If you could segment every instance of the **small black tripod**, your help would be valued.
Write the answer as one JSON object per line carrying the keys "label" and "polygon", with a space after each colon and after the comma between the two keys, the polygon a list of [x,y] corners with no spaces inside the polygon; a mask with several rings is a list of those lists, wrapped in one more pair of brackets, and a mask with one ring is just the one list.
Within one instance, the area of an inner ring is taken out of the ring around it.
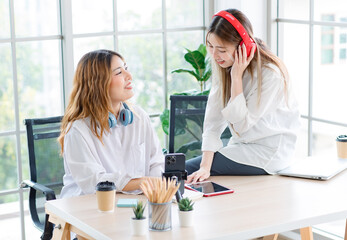
{"label": "small black tripod", "polygon": [[165,172],[161,175],[167,179],[171,179],[176,180],[176,184],[178,184],[180,181],[180,186],[175,195],[176,197],[177,202],[179,202],[182,198],[182,196],[184,192],[184,180],[187,180],[187,176],[188,174],[186,170],[183,171],[185,172],[177,171],[171,171]]}

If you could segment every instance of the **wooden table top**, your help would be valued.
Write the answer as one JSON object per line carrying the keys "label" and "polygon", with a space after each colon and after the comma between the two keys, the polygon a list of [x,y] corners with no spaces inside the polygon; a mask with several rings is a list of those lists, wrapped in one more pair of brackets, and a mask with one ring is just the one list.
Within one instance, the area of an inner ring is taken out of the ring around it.
{"label": "wooden table top", "polygon": [[[165,232],[157,232],[149,231],[144,237],[136,237],[132,235],[131,220],[133,213],[131,208],[115,208],[114,213],[98,213],[95,194],[82,196],[66,199],[53,200],[46,203],[46,211],[52,213],[68,222],[95,239],[197,239],[248,239],[283,232],[332,221],[347,218],[347,170],[327,181],[323,181],[277,176],[221,176],[211,177],[210,180],[236,190],[231,194],[201,198],[195,201],[194,210],[194,226],[186,228],[180,228],[178,220],[178,209],[177,204],[172,204],[172,230]],[[127,195],[116,193],[116,203],[119,198],[146,198],[142,195]],[[146,207],[144,216],[148,216],[148,211]]]}

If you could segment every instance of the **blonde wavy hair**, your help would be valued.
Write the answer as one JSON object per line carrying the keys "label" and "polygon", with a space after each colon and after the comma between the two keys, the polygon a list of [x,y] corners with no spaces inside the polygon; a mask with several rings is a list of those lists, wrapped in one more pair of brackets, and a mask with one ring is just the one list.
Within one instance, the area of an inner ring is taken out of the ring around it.
{"label": "blonde wavy hair", "polygon": [[[284,93],[287,100],[288,73],[286,68],[282,61],[274,54],[271,51],[262,40],[253,37],[253,31],[252,26],[249,20],[241,11],[234,9],[227,9],[226,11],[232,14],[243,26],[251,38],[255,41],[257,48],[254,56],[250,63],[246,69],[250,74],[253,80],[254,75],[253,70],[256,65],[258,84],[258,104],[260,103],[262,86],[262,67],[266,67],[270,63],[275,65],[279,68],[284,80]],[[232,44],[238,46],[242,40],[241,36],[233,26],[225,19],[219,16],[215,16],[210,25],[206,37],[206,42],[207,42],[209,35],[213,33],[224,43]],[[231,96],[231,83],[230,68],[223,68],[218,65],[212,57],[211,62],[213,74],[220,80],[221,88],[221,95],[224,106],[226,106]]]}
{"label": "blonde wavy hair", "polygon": [[61,154],[64,150],[64,138],[70,129],[72,122],[89,117],[91,130],[102,143],[102,138],[104,131],[109,131],[109,127],[108,118],[109,112],[115,114],[113,110],[109,93],[109,89],[111,82],[111,61],[113,56],[116,56],[124,60],[120,54],[110,50],[97,50],[85,54],[80,60],[76,69],[73,81],[73,88],[70,97],[69,102],[62,120],[61,133],[58,139],[61,146]]}

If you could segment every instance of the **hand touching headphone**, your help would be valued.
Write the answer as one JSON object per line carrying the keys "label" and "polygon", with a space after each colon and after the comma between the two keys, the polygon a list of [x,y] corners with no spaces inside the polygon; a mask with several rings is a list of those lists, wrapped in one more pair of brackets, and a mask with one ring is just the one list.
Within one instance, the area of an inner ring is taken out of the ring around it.
{"label": "hand touching headphone", "polygon": [[221,11],[217,13],[212,17],[219,16],[227,20],[237,31],[240,35],[242,39],[240,46],[242,46],[242,44],[245,44],[247,53],[247,57],[249,57],[251,53],[251,51],[254,45],[256,48],[256,44],[252,38],[250,38],[247,32],[240,22],[230,13],[226,11]]}

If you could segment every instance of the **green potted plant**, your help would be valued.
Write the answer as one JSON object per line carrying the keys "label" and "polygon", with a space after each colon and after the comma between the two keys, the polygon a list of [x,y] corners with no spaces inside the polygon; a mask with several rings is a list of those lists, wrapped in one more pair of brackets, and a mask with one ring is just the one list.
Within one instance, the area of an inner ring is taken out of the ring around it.
{"label": "green potted plant", "polygon": [[188,227],[193,225],[193,207],[194,203],[190,199],[186,197],[181,199],[178,204],[179,212],[179,218],[180,226],[183,227]]}
{"label": "green potted plant", "polygon": [[146,231],[148,228],[146,219],[143,214],[146,206],[147,205],[142,202],[144,201],[138,201],[137,205],[133,207],[133,212],[135,216],[135,217],[132,218],[133,234],[139,236],[145,235]]}
{"label": "green potted plant", "polygon": [[[180,95],[186,96],[186,98],[204,98],[204,102],[206,103],[207,96],[209,93],[209,89],[206,89],[206,82],[210,79],[211,73],[211,69],[205,45],[201,44],[197,50],[192,51],[188,49],[186,54],[184,56],[185,61],[189,63],[192,67],[192,69],[185,69],[181,68],[171,71],[171,73],[187,73],[193,76],[197,81],[199,85],[200,90],[190,90],[178,93],[172,95]],[[189,142],[185,144],[176,151],[187,154],[187,152],[190,151],[199,150],[201,147],[201,135],[202,129],[203,115],[200,116],[193,116],[189,118],[179,118],[176,122],[176,126],[180,126],[175,130],[175,136],[181,135],[188,134]],[[162,124],[162,128],[165,133],[169,136],[169,122],[170,110],[165,109],[161,115],[160,118]],[[185,101],[189,104],[195,104],[194,108],[205,108],[205,106],[201,107],[204,103],[197,101]],[[190,129],[193,124],[198,131],[191,132]],[[188,155],[188,158],[193,157]]]}
{"label": "green potted plant", "polygon": [[170,72],[173,73],[187,73],[192,75],[198,82],[200,86],[200,92],[195,91],[193,92],[184,92],[188,95],[192,94],[209,95],[209,90],[205,91],[206,83],[209,79],[212,73],[206,49],[206,46],[202,44],[201,43],[197,50],[192,51],[186,48],[187,52],[184,56],[184,58],[193,68],[193,70],[189,69],[176,69]]}
{"label": "green potted plant", "polygon": [[[190,90],[174,94],[170,96],[170,101],[175,103],[175,109],[172,113],[176,122],[172,127],[173,132],[169,133],[170,119],[170,110],[166,109],[163,112],[160,116],[163,131],[169,136],[169,152],[175,152],[184,153],[187,159],[200,155],[201,155],[201,150],[204,115],[208,96],[210,90],[206,88],[206,83],[210,78],[212,73],[209,59],[205,45],[201,44],[197,50],[192,51],[188,49],[186,54],[184,56],[185,61],[191,65],[193,69],[175,69],[170,73],[187,73],[191,75],[196,79],[200,86],[200,90]],[[221,137],[223,143],[227,143],[231,136],[229,129],[227,128],[223,133]],[[184,115],[176,112],[185,112]]]}

